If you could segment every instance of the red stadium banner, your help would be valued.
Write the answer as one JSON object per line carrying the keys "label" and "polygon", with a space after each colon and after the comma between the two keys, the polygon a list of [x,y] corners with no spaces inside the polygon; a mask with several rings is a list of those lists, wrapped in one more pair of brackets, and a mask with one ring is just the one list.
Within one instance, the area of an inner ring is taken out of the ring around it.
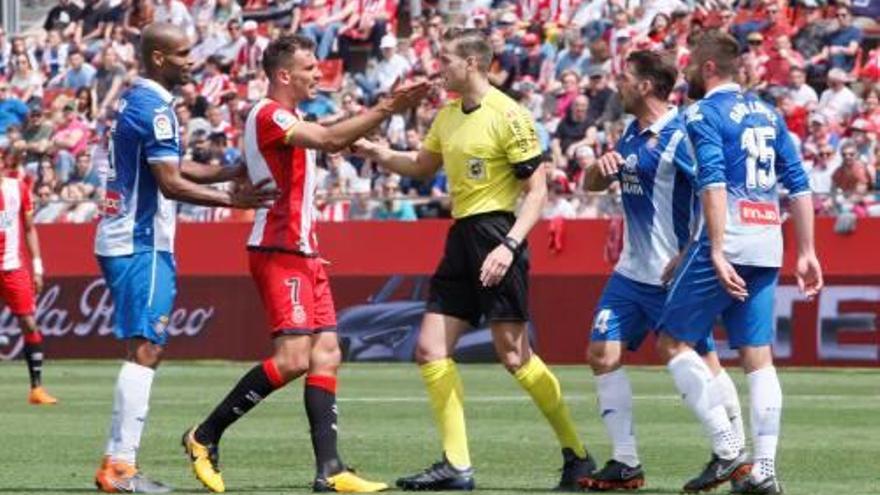
{"label": "red stadium banner", "polygon": [[[411,360],[430,275],[439,259],[448,224],[443,221],[406,222],[357,222],[320,224],[321,251],[331,263],[329,268],[339,316],[340,337],[347,359],[362,361],[385,360]],[[817,299],[808,302],[799,295],[792,276],[792,242],[786,252],[786,264],[775,304],[778,330],[774,349],[781,365],[814,366],[880,366],[880,331],[876,325],[880,309],[880,257],[873,256],[874,246],[880,245],[880,220],[862,219],[854,233],[843,236],[833,233],[833,219],[820,219],[817,224],[817,243],[826,273],[827,287]],[[265,356],[269,349],[268,331],[260,303],[247,271],[244,241],[250,226],[243,224],[181,224],[178,236],[179,291],[176,308],[170,317],[168,358],[254,360]],[[610,222],[600,220],[576,220],[560,225],[540,224],[530,238],[532,256],[531,303],[533,341],[547,361],[558,363],[583,363],[592,312],[611,268],[604,255]],[[112,336],[112,303],[92,254],[94,225],[48,225],[39,227],[48,277],[45,290],[38,298],[37,322],[46,336],[47,352],[53,358],[119,358],[123,347]],[[483,325],[464,336],[456,354],[463,361],[486,361],[494,358],[488,329]],[[4,308],[0,314],[0,333],[11,341],[0,349],[0,359],[17,358],[23,345],[15,318]],[[627,359],[629,363],[655,364],[651,341]],[[723,329],[715,330],[723,358],[735,357],[725,344]],[[793,238],[787,225],[786,239]]]}

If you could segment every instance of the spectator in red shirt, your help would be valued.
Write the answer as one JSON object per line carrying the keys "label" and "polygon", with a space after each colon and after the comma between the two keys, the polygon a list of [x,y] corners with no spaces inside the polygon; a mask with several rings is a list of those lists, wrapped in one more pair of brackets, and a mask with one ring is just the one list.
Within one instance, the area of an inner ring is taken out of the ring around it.
{"label": "spectator in red shirt", "polygon": [[240,80],[246,80],[257,73],[257,69],[261,63],[263,53],[269,43],[268,39],[258,33],[258,26],[256,22],[252,20],[243,22],[242,29],[245,38],[245,42],[238,53],[236,64],[236,74]]}
{"label": "spectator in red shirt", "polygon": [[219,105],[225,96],[236,91],[235,86],[228,75],[222,72],[221,67],[222,61],[218,55],[210,55],[205,62],[205,74],[199,86],[199,93],[212,105]]}
{"label": "spectator in red shirt", "polygon": [[833,187],[848,195],[855,194],[860,195],[866,193],[872,183],[871,173],[866,165],[859,159],[856,147],[852,144],[845,144],[841,149],[842,163],[840,167],[835,171],[832,177]]}
{"label": "spectator in red shirt", "polygon": [[790,37],[782,35],[775,40],[773,49],[764,65],[765,69],[765,75],[767,82],[770,86],[788,86],[790,83],[791,67],[804,68],[804,60],[802,56],[792,49]]}
{"label": "spectator in red shirt", "polygon": [[776,46],[776,40],[781,36],[788,37],[794,32],[779,4],[776,0],[769,0],[765,6],[763,11],[766,18],[764,27],[761,31],[764,37],[764,49],[769,52],[773,50]]}
{"label": "spectator in red shirt", "polygon": [[790,92],[786,91],[779,96],[776,101],[776,105],[782,114],[786,122],[787,128],[802,140],[807,137],[807,121],[809,112],[806,107],[797,105],[791,96]]}
{"label": "spectator in red shirt", "polygon": [[875,85],[873,86],[867,86],[863,92],[862,97],[862,105],[857,118],[866,120],[868,124],[868,132],[874,134],[874,139],[880,141],[880,86]]}
{"label": "spectator in red shirt", "polygon": [[753,32],[748,35],[748,51],[742,56],[742,60],[746,73],[749,88],[757,88],[766,86],[767,82],[766,77],[766,65],[769,59],[768,55],[763,48],[764,36],[758,32]]}
{"label": "spectator in red shirt", "polygon": [[880,46],[870,51],[865,57],[863,61],[863,64],[859,72],[859,78],[864,82],[868,84],[876,84],[880,83]]}

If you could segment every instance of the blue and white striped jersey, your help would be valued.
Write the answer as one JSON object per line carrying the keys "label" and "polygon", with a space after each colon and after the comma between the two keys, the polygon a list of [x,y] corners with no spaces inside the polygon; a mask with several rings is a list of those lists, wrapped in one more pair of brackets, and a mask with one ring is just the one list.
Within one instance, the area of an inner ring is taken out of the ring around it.
{"label": "blue and white striped jersey", "polygon": [[683,120],[675,108],[671,108],[666,114],[648,128],[640,129],[638,121],[634,120],[626,129],[616,148],[625,161],[618,174],[621,186],[625,223],[623,251],[614,271],[632,280],[653,285],[661,285],[661,274],[667,263],[685,247],[690,237],[696,203],[693,188],[695,170]]}
{"label": "blue and white striped jersey", "polygon": [[102,218],[98,225],[95,246],[96,254],[103,256],[121,256],[154,250],[172,252],[176,225],[175,203],[163,196],[150,167],[158,164],[179,167],[183,155],[178,124],[172,104],[173,98],[170,92],[153,80],[141,78],[121,96],[116,120],[112,125],[109,146],[110,168],[107,175],[106,197],[102,206]]}
{"label": "blue and white striped jersey", "polygon": [[[808,180],[799,155],[783,119],[775,110],[752,94],[743,93],[739,85],[731,83],[719,86],[708,93],[704,99],[691,106],[685,113],[687,130],[694,149],[697,163],[697,184],[700,191],[710,188],[725,187],[727,192],[727,217],[724,238],[724,254],[731,263],[753,266],[778,267],[782,265],[782,242],[777,184],[777,176],[792,197],[811,193]],[[701,220],[699,238],[701,243],[708,245],[708,232]]]}

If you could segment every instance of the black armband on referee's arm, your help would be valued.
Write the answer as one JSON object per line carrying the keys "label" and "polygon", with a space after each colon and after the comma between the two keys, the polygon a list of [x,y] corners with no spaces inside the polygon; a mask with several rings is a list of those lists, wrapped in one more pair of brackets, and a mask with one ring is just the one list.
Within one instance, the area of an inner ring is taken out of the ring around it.
{"label": "black armband on referee's arm", "polygon": [[525,161],[513,164],[514,172],[515,177],[521,180],[529,179],[542,163],[541,154]]}

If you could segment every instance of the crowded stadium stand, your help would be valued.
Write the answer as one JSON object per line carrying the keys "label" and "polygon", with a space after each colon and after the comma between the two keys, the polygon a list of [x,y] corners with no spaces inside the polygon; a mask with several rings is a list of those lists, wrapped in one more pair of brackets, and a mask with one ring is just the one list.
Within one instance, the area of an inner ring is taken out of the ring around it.
{"label": "crowded stadium stand", "polygon": [[[252,105],[266,94],[267,81],[260,65],[262,49],[278,34],[293,32],[315,39],[323,77],[319,96],[299,107],[306,118],[322,123],[337,122],[382,98],[397,80],[418,77],[438,78],[440,38],[444,26],[460,24],[487,30],[495,51],[491,81],[526,106],[536,119],[552,192],[544,214],[548,218],[605,218],[619,215],[618,190],[593,195],[582,192],[583,171],[615,143],[627,123],[614,82],[629,51],[646,48],[671,52],[682,69],[689,59],[689,41],[699,31],[718,27],[736,36],[744,50],[740,82],[777,106],[799,144],[811,181],[819,215],[879,216],[876,167],[880,164],[880,47],[880,3],[876,0],[837,1],[611,0],[468,0],[57,0],[22,0],[22,11],[46,13],[42,19],[16,32],[0,32],[0,157],[6,173],[26,179],[33,189],[37,223],[82,223],[96,220],[107,160],[106,141],[117,98],[138,73],[137,43],[141,28],[153,21],[168,21],[184,28],[192,39],[196,81],[181,88],[175,105],[189,159],[232,167],[241,161],[243,119]],[[427,182],[390,175],[373,164],[346,154],[321,154],[318,205],[322,221],[366,220],[411,220],[449,216],[446,178],[442,172]],[[392,117],[371,138],[401,150],[417,150],[432,119],[448,95],[438,88],[413,113]],[[249,214],[181,204],[178,215],[183,222],[247,221]],[[687,86],[682,78],[671,98],[674,104],[683,105]]]}

